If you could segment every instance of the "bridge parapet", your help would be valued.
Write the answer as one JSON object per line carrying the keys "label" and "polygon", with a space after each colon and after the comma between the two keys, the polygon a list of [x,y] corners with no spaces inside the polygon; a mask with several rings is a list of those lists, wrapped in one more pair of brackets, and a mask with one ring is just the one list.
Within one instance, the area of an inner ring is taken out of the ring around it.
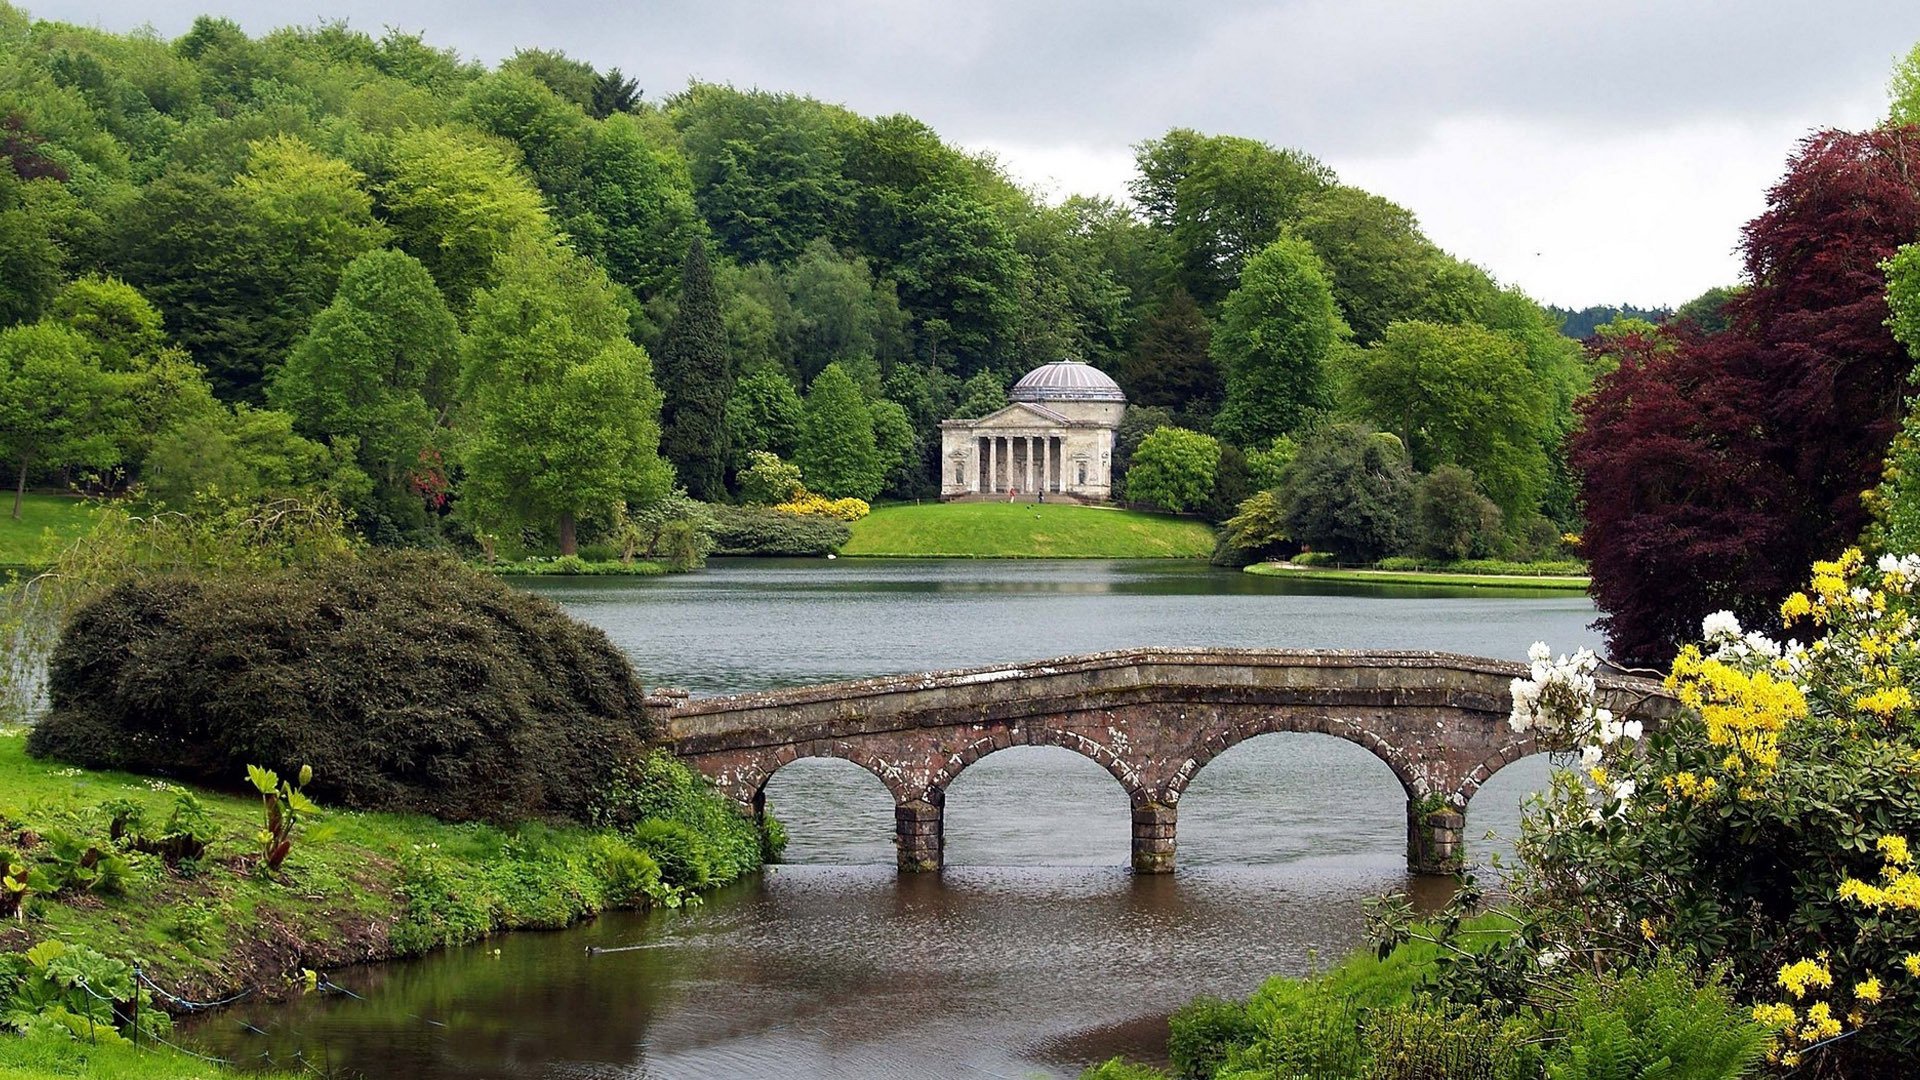
{"label": "bridge parapet", "polygon": [[[1357,743],[1383,760],[1401,782],[1409,801],[1409,859],[1416,870],[1443,871],[1457,863],[1466,806],[1481,784],[1505,765],[1537,751],[1531,733],[1517,735],[1507,724],[1511,680],[1527,671],[1520,663],[1436,652],[1145,648],[983,668],[880,677],[827,685],[703,699],[659,696],[647,705],[677,752],[747,806],[762,809],[766,779],[787,762],[806,756],[846,757],[877,775],[895,797],[902,869],[932,869],[941,865],[943,792],[956,776],[980,757],[1014,745],[1061,745],[1100,763],[1123,785],[1133,805],[1135,869],[1160,873],[1173,869],[1178,799],[1209,760],[1249,737],[1284,731],[1325,733]],[[1602,695],[1615,713],[1657,726],[1676,706],[1657,682],[1617,675],[1601,679]]]}

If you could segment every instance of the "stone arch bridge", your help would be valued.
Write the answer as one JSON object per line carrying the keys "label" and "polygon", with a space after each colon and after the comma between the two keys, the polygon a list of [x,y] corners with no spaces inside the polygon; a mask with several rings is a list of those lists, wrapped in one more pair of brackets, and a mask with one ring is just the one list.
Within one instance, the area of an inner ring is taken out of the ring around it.
{"label": "stone arch bridge", "polygon": [[[1246,739],[1273,732],[1316,732],[1343,738],[1368,749],[1391,769],[1408,796],[1408,865],[1417,873],[1445,873],[1459,866],[1467,805],[1482,784],[1505,765],[1538,752],[1533,736],[1509,728],[1510,680],[1526,672],[1523,664],[1446,653],[1152,648],[1062,658],[1019,665],[895,676],[736,696],[693,699],[678,691],[658,691],[647,702],[657,730],[667,733],[675,753],[756,814],[763,813],[765,783],[781,766],[804,756],[847,758],[880,778],[895,799],[898,864],[906,872],[942,867],[944,790],[968,765],[997,750],[1022,745],[1061,745],[1099,763],[1119,781],[1132,803],[1132,864],[1138,873],[1170,873],[1175,861],[1177,810],[1183,791],[1209,760]],[[1602,696],[1615,713],[1655,725],[1675,707],[1658,682],[1628,677],[1601,677]]]}

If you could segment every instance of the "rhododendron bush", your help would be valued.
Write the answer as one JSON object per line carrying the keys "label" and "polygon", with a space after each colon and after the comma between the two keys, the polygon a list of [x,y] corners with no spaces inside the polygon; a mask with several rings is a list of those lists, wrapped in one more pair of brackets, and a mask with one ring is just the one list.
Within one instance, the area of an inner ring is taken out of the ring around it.
{"label": "rhododendron bush", "polygon": [[1534,732],[1571,765],[1528,811],[1506,880],[1512,909],[1522,928],[1511,945],[1460,960],[1448,977],[1456,994],[1491,996],[1518,1008],[1552,1008],[1564,997],[1569,973],[1647,968],[1665,954],[1689,964],[1706,980],[1722,979],[1773,1037],[1771,1068],[1806,1076],[1909,1077],[1920,1060],[1920,880],[1912,850],[1920,841],[1920,710],[1910,689],[1920,675],[1920,557],[1882,557],[1874,564],[1853,550],[1832,562],[1816,563],[1810,587],[1784,601],[1780,616],[1799,642],[1748,632],[1725,611],[1706,618],[1700,640],[1682,648],[1665,683],[1682,708],[1656,731],[1619,722],[1597,701],[1592,654],[1559,657],[1536,644],[1528,676],[1514,681],[1512,725]]}

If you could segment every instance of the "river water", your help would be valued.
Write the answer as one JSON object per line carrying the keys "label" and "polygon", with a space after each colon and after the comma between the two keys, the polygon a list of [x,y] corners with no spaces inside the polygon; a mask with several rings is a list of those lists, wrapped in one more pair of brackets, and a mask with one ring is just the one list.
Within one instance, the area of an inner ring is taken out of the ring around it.
{"label": "river water", "polygon": [[[221,1012],[193,1028],[199,1042],[240,1062],[301,1063],[371,1080],[478,1078],[812,1078],[1067,1077],[1110,1055],[1161,1057],[1167,1012],[1196,994],[1246,995],[1271,973],[1305,973],[1359,944],[1364,899],[1399,890],[1433,903],[1446,885],[1405,874],[1404,795],[1386,766],[1358,747],[1328,736],[1274,734],[1246,742],[1208,764],[1181,800],[1178,874],[1136,878],[1128,872],[1128,801],[1115,780],[1091,761],[1060,748],[1019,747],[982,759],[953,782],[946,801],[946,871],[903,878],[892,869],[892,803],[879,781],[845,760],[799,760],[770,780],[767,801],[793,838],[782,862],[686,911],[609,915],[569,932],[513,934],[418,960],[331,973],[360,999],[337,995]],[[679,686],[701,695],[1153,645],[1440,649],[1518,659],[1535,639],[1564,651],[1597,643],[1592,605],[1579,594],[1306,584],[1170,562],[839,560],[725,560],[698,574],[649,579],[531,579],[525,583],[609,632],[651,686]],[[1515,831],[1521,798],[1545,783],[1546,762],[1531,758],[1491,778],[1471,805],[1469,832],[1482,859]]]}

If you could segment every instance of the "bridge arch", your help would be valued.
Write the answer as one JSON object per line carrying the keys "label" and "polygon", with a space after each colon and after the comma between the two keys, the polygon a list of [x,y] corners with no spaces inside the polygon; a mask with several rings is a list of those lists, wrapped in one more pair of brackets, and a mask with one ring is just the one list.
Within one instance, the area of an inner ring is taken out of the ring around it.
{"label": "bridge arch", "polygon": [[1100,766],[1117,780],[1131,802],[1137,804],[1150,797],[1138,771],[1117,755],[1111,747],[1084,734],[1044,724],[1027,723],[1006,728],[972,740],[953,753],[930,775],[929,788],[943,791],[969,767],[978,761],[998,751],[1026,746],[1053,746],[1073,751]]}
{"label": "bridge arch", "polygon": [[1244,742],[1267,734],[1324,734],[1361,746],[1389,768],[1410,800],[1416,800],[1425,795],[1426,780],[1400,749],[1388,743],[1375,733],[1355,723],[1337,718],[1265,714],[1231,725],[1216,733],[1200,739],[1192,754],[1167,783],[1163,799],[1170,805],[1176,805],[1194,778],[1213,759]]}
{"label": "bridge arch", "polygon": [[[1326,733],[1359,745],[1387,764],[1408,795],[1408,861],[1417,872],[1446,872],[1459,862],[1467,803],[1489,777],[1534,749],[1507,726],[1511,680],[1527,671],[1523,664],[1442,653],[1170,648],[1130,650],[963,671],[922,673],[694,701],[677,691],[657,691],[646,700],[653,727],[667,732],[675,752],[749,806],[760,800],[767,777],[787,762],[805,756],[843,756],[878,776],[895,798],[899,865],[906,870],[938,870],[942,857],[942,816],[946,786],[979,758],[1016,745],[1058,745],[1090,758],[1121,782],[1132,804],[1135,870],[1152,874],[1172,871],[1178,800],[1196,772],[1229,748],[1263,733]],[[1678,706],[1658,682],[1608,674],[1597,679],[1603,702],[1617,714],[1655,727]]]}

